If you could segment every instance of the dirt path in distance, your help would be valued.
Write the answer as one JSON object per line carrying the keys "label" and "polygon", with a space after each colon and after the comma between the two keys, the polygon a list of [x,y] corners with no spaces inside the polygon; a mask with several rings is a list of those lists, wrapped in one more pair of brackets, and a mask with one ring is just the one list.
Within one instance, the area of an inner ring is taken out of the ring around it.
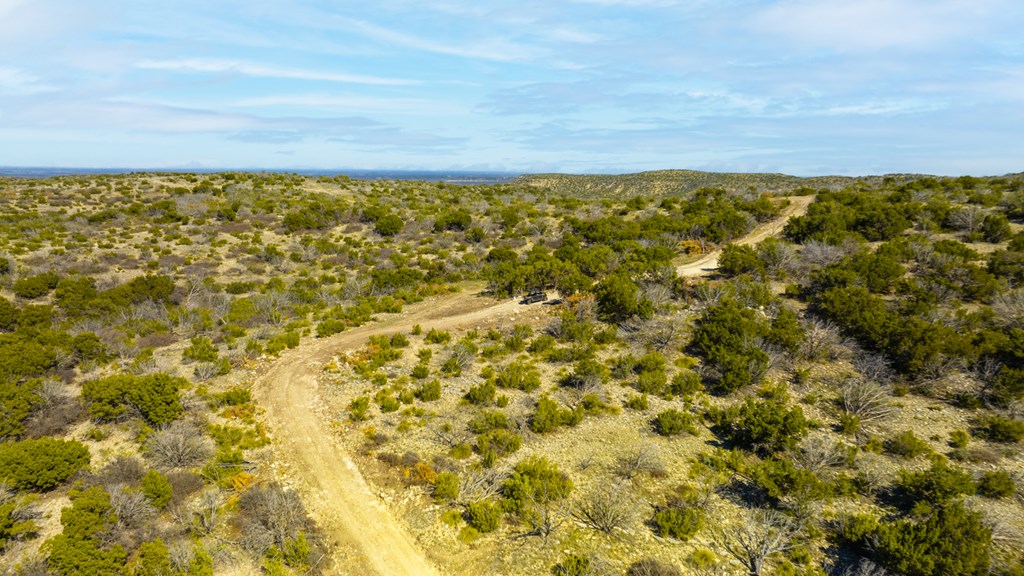
{"label": "dirt path in distance", "polygon": [[[317,376],[334,354],[360,347],[371,335],[407,332],[416,324],[446,330],[466,327],[512,316],[527,309],[513,299],[497,300],[480,296],[470,290],[406,306],[403,312],[327,338],[304,340],[299,348],[285,352],[254,382],[253,391],[260,406],[264,407],[274,441],[276,475],[298,490],[311,514],[332,545],[335,561],[327,572],[348,575],[412,576],[435,576],[440,574],[436,566],[373,492],[348,454],[334,440],[330,425],[314,413],[319,400]],[[736,243],[745,245],[754,244],[779,233],[790,217],[804,214],[814,196],[790,197],[791,203],[778,218],[759,226]],[[720,249],[677,268],[679,276],[703,276],[711,274],[717,267]]]}
{"label": "dirt path in distance", "polygon": [[[760,242],[770,237],[781,235],[783,229],[790,218],[806,214],[808,207],[814,200],[814,195],[789,197],[790,203],[780,214],[777,218],[756,227],[748,234],[733,243],[740,245],[752,245]],[[718,267],[718,261],[721,254],[721,249],[717,249],[702,256],[697,260],[677,266],[677,275],[681,277],[695,277],[712,275]]]}

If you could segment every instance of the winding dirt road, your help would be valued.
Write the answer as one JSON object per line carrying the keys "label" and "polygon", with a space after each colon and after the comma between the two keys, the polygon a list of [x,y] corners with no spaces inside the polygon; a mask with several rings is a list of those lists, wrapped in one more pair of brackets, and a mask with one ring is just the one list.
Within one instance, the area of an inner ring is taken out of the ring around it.
{"label": "winding dirt road", "polygon": [[[806,214],[808,207],[816,197],[810,195],[789,197],[790,203],[780,214],[777,218],[756,227],[748,234],[733,243],[740,245],[753,245],[773,236],[781,235],[783,229],[790,218]],[[695,277],[712,275],[718,267],[718,261],[722,251],[718,249],[704,255],[697,260],[683,264],[677,267],[677,275],[681,277]]]}
{"label": "winding dirt road", "polygon": [[[312,516],[334,546],[336,560],[326,571],[338,574],[393,576],[430,576],[440,574],[439,570],[375,495],[348,454],[334,441],[330,425],[315,414],[319,392],[316,377],[334,354],[361,346],[372,335],[409,331],[417,323],[445,329],[458,328],[512,315],[523,309],[515,300],[497,300],[463,292],[407,306],[402,313],[328,338],[304,341],[300,348],[284,352],[254,384],[253,391],[259,404],[264,407],[274,440],[275,464],[286,471],[288,479],[300,493]],[[780,217],[755,229],[737,243],[752,244],[779,233],[789,218],[805,213],[813,197],[795,197]],[[701,276],[710,274],[716,268],[720,251],[716,250],[696,261],[677,267],[680,276]]]}
{"label": "winding dirt road", "polygon": [[336,563],[327,570],[337,574],[396,576],[426,576],[439,574],[437,569],[368,487],[354,462],[333,440],[329,425],[314,413],[318,392],[316,376],[335,353],[361,346],[371,335],[407,332],[416,324],[430,322],[432,326],[445,329],[471,325],[489,318],[511,315],[522,307],[515,301],[483,298],[465,292],[407,306],[402,314],[329,337],[305,342],[300,348],[286,352],[254,383],[253,390],[260,405],[264,407],[274,440],[275,461],[286,469],[316,522],[334,545],[343,547],[349,560]]}

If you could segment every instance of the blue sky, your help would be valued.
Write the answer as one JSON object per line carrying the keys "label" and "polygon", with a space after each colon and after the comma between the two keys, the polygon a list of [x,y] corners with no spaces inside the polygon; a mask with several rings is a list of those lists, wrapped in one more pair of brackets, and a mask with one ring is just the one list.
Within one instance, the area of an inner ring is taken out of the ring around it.
{"label": "blue sky", "polygon": [[0,164],[9,166],[438,169],[587,172],[628,172],[666,168],[781,172],[800,175],[912,172],[985,175],[1024,171],[1024,4],[1017,0],[518,0],[237,1],[231,0],[0,0]]}

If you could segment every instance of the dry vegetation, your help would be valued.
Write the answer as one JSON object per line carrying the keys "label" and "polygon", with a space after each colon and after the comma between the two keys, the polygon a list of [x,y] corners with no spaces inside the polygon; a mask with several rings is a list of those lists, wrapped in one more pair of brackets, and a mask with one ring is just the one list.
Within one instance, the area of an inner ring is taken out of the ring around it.
{"label": "dry vegetation", "polygon": [[[485,284],[490,296],[507,298],[538,288],[558,293],[558,300],[478,317],[470,327],[435,319],[340,350],[319,367],[318,410],[343,448],[444,574],[1020,574],[1024,539],[1019,483],[1023,481],[1024,301],[1023,179],[899,177],[826,181],[675,172],[623,177],[541,177],[507,185],[466,187],[420,182],[374,182],[264,174],[90,176],[0,181],[0,540],[2,570],[15,574],[164,574],[345,572],[310,508],[275,466],[266,421],[249,388],[275,355],[386,316],[399,317],[415,302],[440,303]],[[727,244],[779,214],[787,190],[818,194],[806,215],[791,220],[782,234],[751,246]],[[678,278],[675,266],[687,252],[723,246],[717,275],[707,279]]]}

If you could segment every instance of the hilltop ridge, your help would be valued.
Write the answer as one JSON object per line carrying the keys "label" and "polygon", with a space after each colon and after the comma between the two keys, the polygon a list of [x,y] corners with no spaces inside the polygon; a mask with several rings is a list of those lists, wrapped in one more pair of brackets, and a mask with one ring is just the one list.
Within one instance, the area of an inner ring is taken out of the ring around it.
{"label": "hilltop ridge", "polygon": [[791,192],[801,188],[823,189],[839,189],[858,183],[876,186],[887,180],[901,182],[930,177],[922,174],[900,174],[857,176],[824,176],[802,177],[776,173],[721,173],[682,169],[673,169],[614,175],[574,174],[553,173],[524,175],[514,179],[512,183],[548,189],[554,189],[585,197],[624,197],[640,195],[683,195],[702,188],[718,188],[733,192],[752,188],[762,191],[777,193]]}

